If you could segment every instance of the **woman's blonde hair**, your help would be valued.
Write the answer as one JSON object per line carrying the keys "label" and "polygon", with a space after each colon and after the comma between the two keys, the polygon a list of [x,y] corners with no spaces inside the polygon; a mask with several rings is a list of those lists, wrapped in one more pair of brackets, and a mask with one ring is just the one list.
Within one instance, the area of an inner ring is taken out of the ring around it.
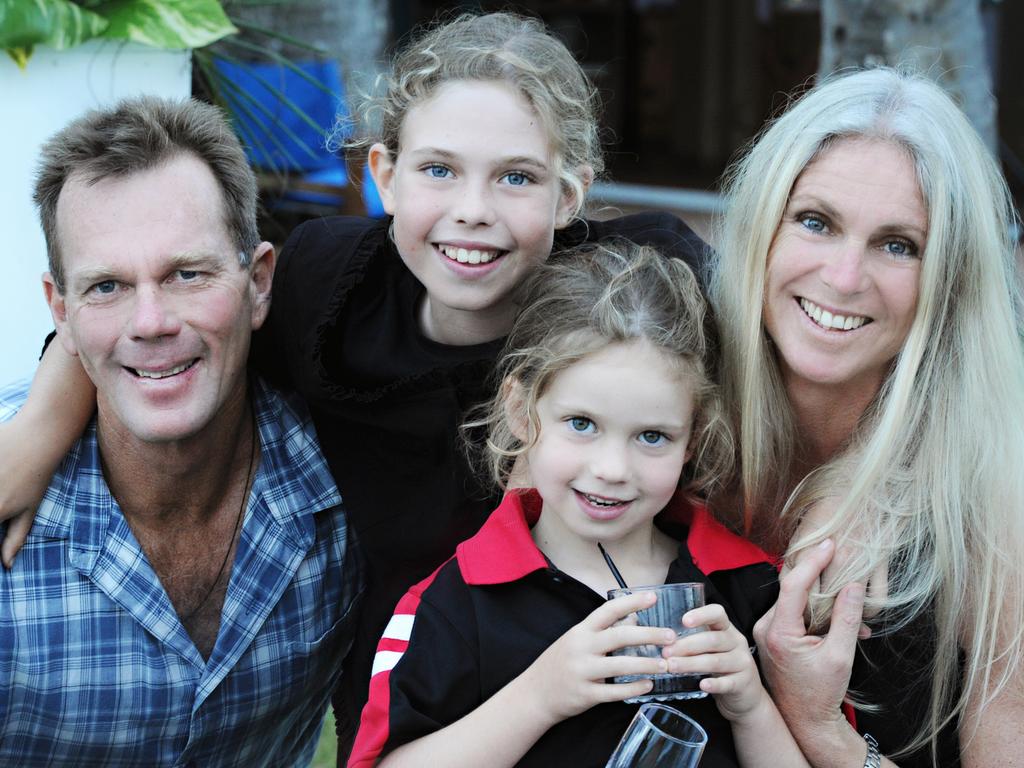
{"label": "woman's blonde hair", "polygon": [[[729,208],[716,241],[719,255],[712,279],[712,294],[723,330],[724,379],[740,444],[735,482],[749,516],[781,519],[783,535],[805,509],[828,496],[836,503],[828,525],[790,544],[789,556],[830,536],[855,553],[827,591],[855,580],[864,584],[878,565],[890,568],[889,594],[881,603],[889,627],[900,627],[927,610],[933,613],[938,632],[929,720],[910,740],[907,750],[933,740],[942,725],[964,714],[968,698],[985,705],[1020,677],[1024,652],[1024,373],[1021,300],[1011,233],[1015,219],[1008,190],[996,162],[954,102],[935,84],[920,76],[883,68],[835,76],[810,90],[764,130],[725,177]],[[928,214],[927,245],[921,257],[919,295],[914,322],[887,378],[839,456],[797,485],[795,462],[799,438],[772,345],[761,322],[768,253],[794,183],[805,167],[834,143],[850,137],[894,142],[912,158]],[[957,696],[958,653],[965,652],[962,693]]]}
{"label": "woman's blonde hair", "polygon": [[[734,450],[716,379],[718,349],[715,324],[694,274],[683,261],[662,256],[656,249],[619,240],[577,247],[538,267],[523,285],[523,308],[515,323],[497,367],[498,394],[467,423],[467,430],[487,429],[484,461],[497,485],[504,486],[515,460],[531,448],[540,433],[536,403],[559,372],[611,344],[643,339],[678,362],[681,374],[692,390],[695,417],[690,444],[695,456],[680,483],[692,492],[707,491],[729,473]],[[512,422],[528,425],[528,439],[518,438]]]}
{"label": "woman's blonde hair", "polygon": [[[445,83],[464,81],[502,82],[508,84],[532,106],[550,138],[564,195],[573,202],[573,216],[581,214],[590,178],[600,174],[604,168],[599,136],[597,92],[570,51],[536,19],[505,12],[463,15],[428,26],[402,45],[392,62],[389,73],[378,78],[378,95],[366,96],[359,111],[366,127],[379,122],[379,133],[347,143],[351,146],[365,146],[380,140],[395,157],[401,152],[401,130],[409,110],[433,97]],[[341,126],[335,134],[343,134],[348,126]]]}

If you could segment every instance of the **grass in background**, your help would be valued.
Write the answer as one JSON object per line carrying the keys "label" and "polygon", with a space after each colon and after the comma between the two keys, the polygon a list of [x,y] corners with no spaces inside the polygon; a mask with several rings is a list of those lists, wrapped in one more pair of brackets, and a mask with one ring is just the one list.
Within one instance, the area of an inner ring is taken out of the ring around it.
{"label": "grass in background", "polygon": [[335,720],[332,712],[329,711],[326,718],[319,743],[310,768],[335,768],[336,762],[337,743],[335,733]]}

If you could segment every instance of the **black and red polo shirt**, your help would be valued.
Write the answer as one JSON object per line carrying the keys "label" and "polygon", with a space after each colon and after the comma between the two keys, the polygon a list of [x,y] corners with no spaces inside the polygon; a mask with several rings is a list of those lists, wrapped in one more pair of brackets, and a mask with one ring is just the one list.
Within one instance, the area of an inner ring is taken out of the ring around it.
{"label": "black and red polo shirt", "polygon": [[[378,646],[366,705],[350,761],[349,768],[367,768],[394,748],[439,729],[463,717],[524,671],[545,649],[604,602],[605,598],[550,564],[531,538],[530,529],[541,514],[541,498],[534,492],[510,492],[476,535],[458,545],[456,555],[401,598]],[[756,546],[725,529],[702,506],[692,506],[678,498],[658,518],[658,526],[681,541],[678,556],[669,569],[667,582],[705,582],[707,602],[723,603],[734,625],[750,639],[755,621],[774,603],[777,595],[777,571],[769,556]],[[519,762],[519,766],[604,766],[639,705],[613,703],[599,705],[550,729]],[[719,713],[711,697],[671,703],[701,723],[710,735],[701,768],[737,765],[729,724]]]}

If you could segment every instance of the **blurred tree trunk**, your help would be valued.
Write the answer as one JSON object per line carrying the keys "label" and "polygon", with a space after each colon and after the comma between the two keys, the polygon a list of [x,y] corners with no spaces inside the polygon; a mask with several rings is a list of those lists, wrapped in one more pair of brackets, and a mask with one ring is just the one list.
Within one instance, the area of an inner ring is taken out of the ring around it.
{"label": "blurred tree trunk", "polygon": [[908,66],[933,78],[955,98],[994,153],[996,149],[996,105],[991,93],[992,84],[979,0],[821,0],[822,39],[818,78],[843,67],[881,65]]}

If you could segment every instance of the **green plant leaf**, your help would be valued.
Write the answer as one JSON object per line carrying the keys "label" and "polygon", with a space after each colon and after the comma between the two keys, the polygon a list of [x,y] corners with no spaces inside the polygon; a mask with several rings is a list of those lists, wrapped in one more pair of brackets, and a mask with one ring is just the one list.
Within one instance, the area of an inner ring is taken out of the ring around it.
{"label": "green plant leaf", "polygon": [[14,61],[20,69],[24,70],[31,55],[33,50],[33,46],[27,46],[23,47],[16,47],[7,49],[6,52]]}
{"label": "green plant leaf", "polygon": [[225,14],[219,0],[110,0],[95,7],[96,11],[110,20],[110,24],[103,36],[108,38],[129,40],[159,48],[199,48],[238,31]]}
{"label": "green plant leaf", "polygon": [[47,45],[58,50],[72,47],[101,34],[109,24],[104,18],[68,0],[0,0],[0,45],[22,68],[34,45]]}

